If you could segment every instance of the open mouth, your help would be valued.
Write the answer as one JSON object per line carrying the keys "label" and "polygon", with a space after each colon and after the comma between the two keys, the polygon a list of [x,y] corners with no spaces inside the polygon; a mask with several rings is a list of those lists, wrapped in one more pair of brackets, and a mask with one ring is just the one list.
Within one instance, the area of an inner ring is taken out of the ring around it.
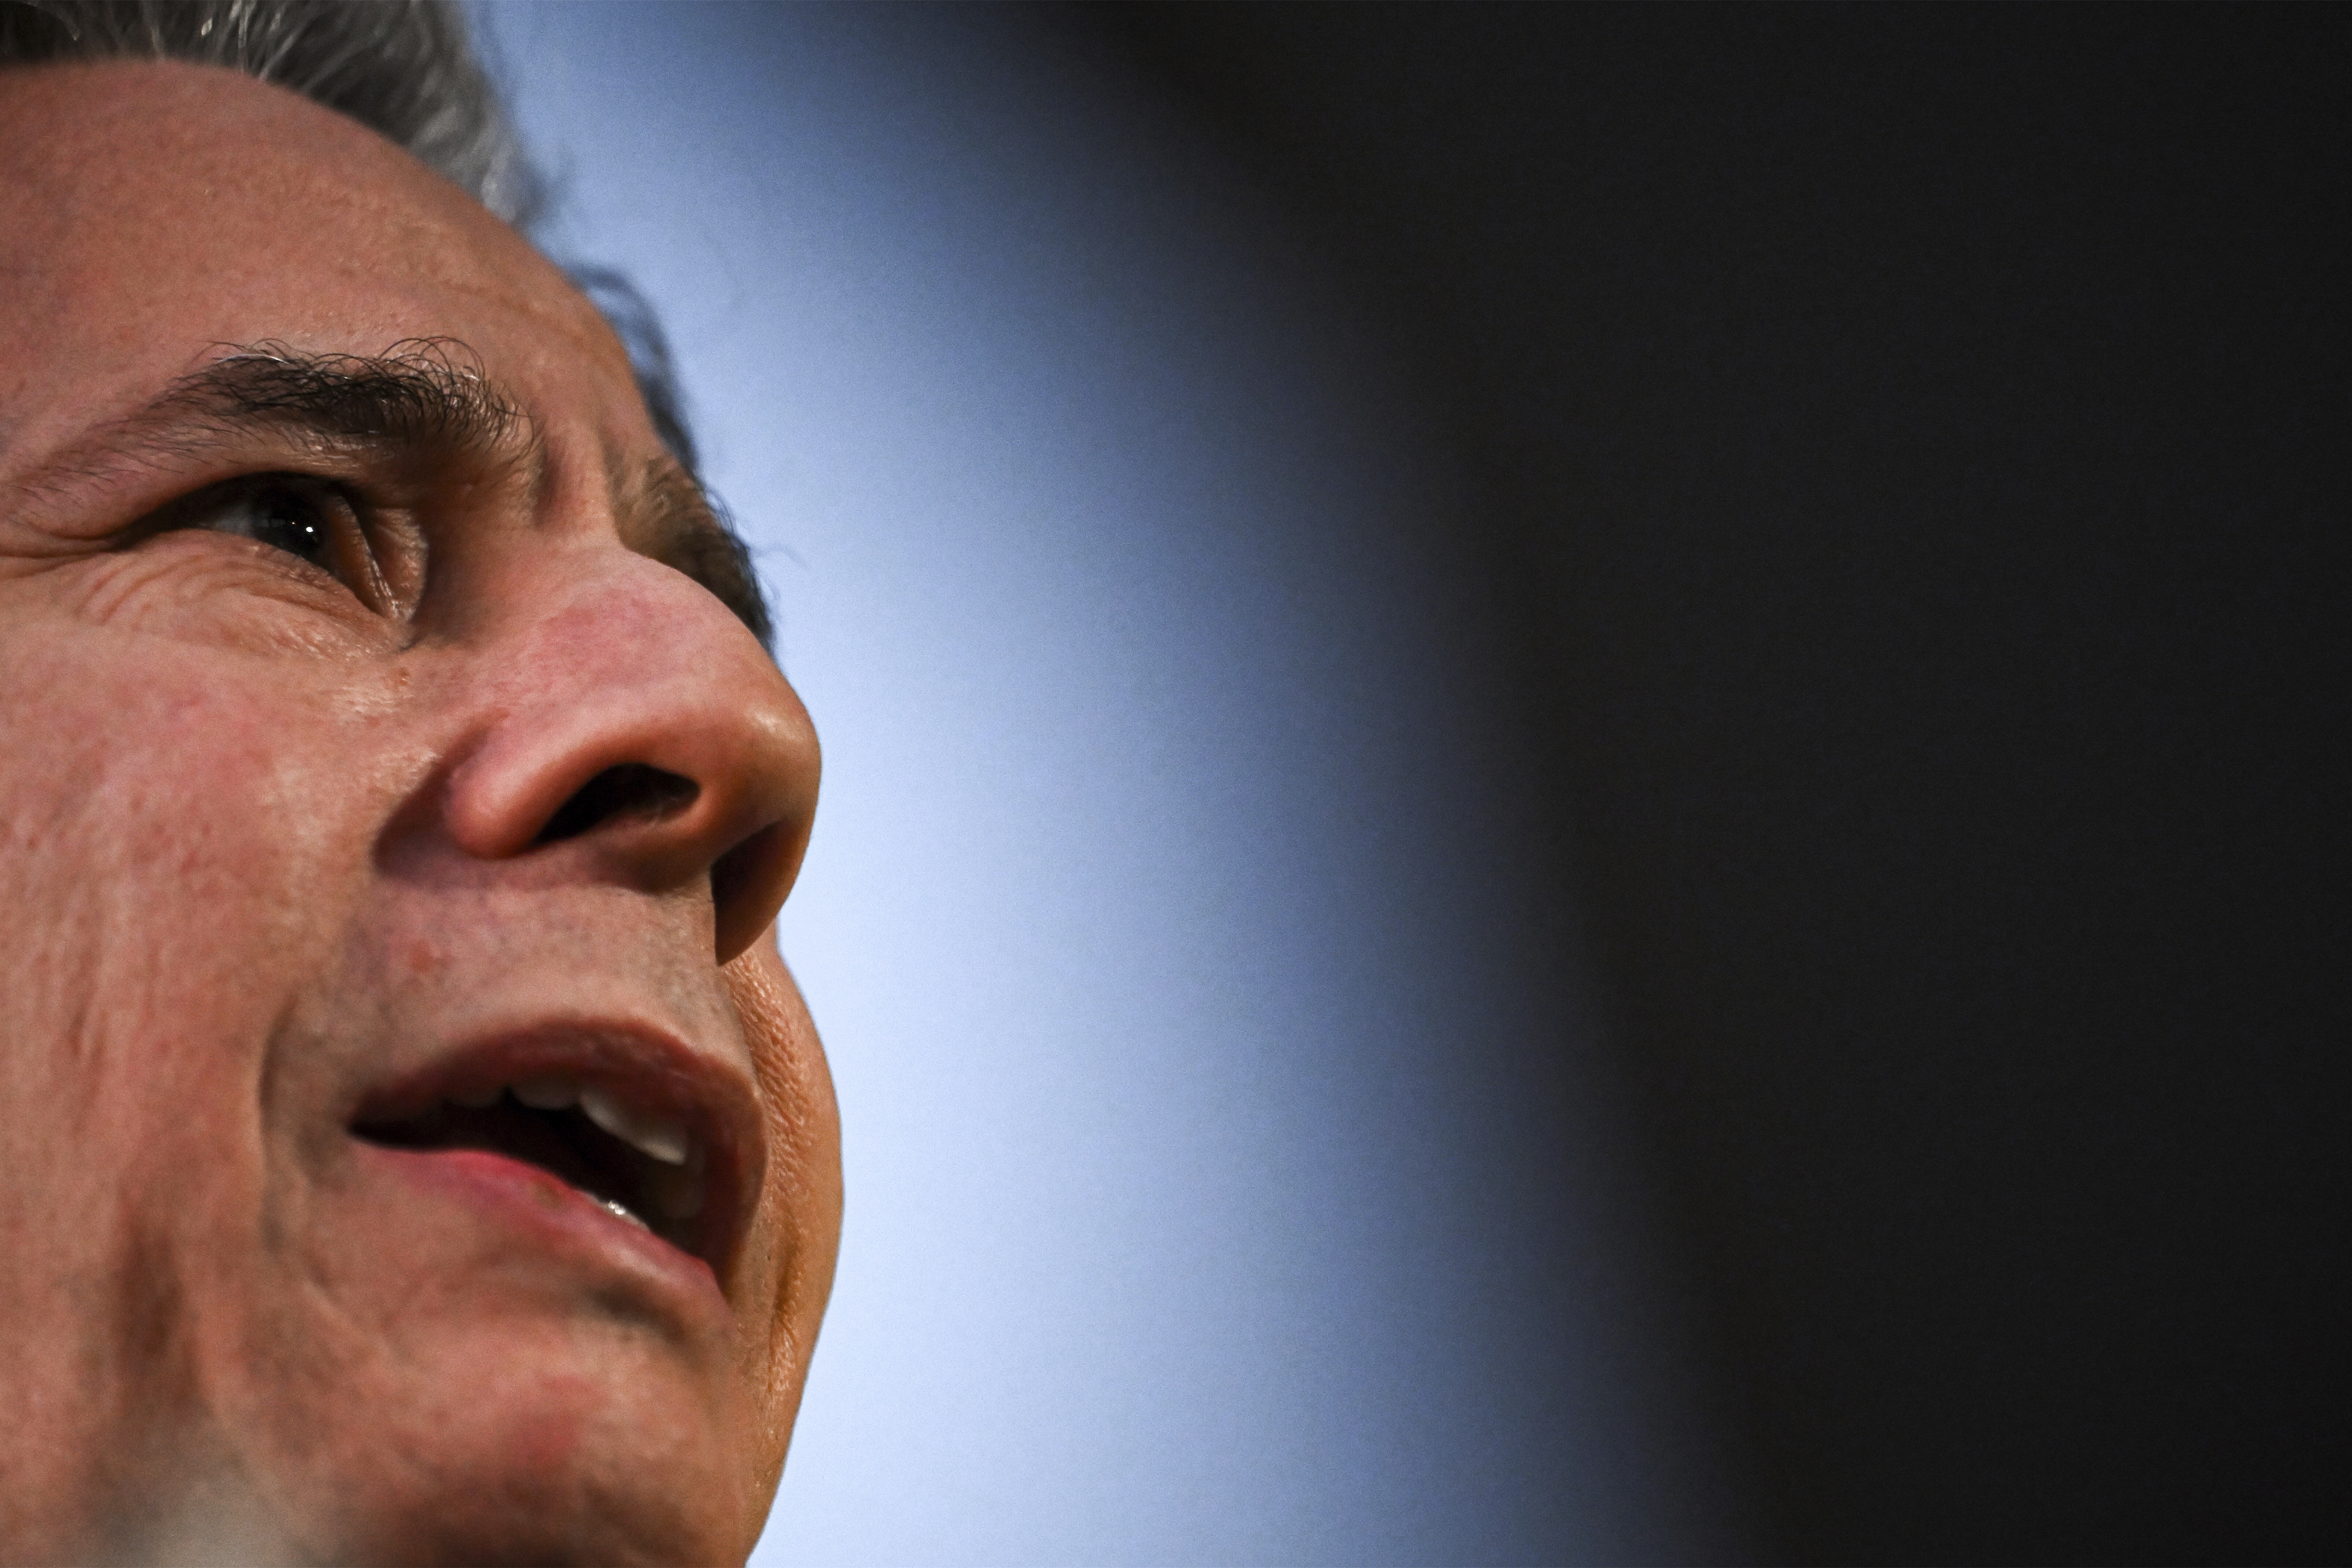
{"label": "open mouth", "polygon": [[495,1153],[542,1169],[581,1192],[618,1218],[646,1229],[680,1249],[718,1267],[708,1252],[708,1152],[683,1122],[628,1100],[613,1089],[560,1076],[543,1076],[455,1093],[411,1115],[362,1119],[352,1126],[354,1136],[381,1146],[411,1151],[470,1150]]}

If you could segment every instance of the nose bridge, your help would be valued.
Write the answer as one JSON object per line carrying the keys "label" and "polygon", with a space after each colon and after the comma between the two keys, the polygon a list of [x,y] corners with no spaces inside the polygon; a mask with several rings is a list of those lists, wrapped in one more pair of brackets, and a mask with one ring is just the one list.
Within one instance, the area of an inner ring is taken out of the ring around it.
{"label": "nose bridge", "polygon": [[737,953],[772,920],[796,872],[814,806],[817,759],[814,732],[795,694],[749,630],[700,585],[664,565],[618,548],[581,551],[563,571],[541,574],[569,584],[559,598],[509,603],[476,654],[492,663],[481,680],[477,725],[449,776],[446,826],[460,851],[487,861],[559,853],[578,857],[592,874],[657,892],[709,879],[721,963]]}

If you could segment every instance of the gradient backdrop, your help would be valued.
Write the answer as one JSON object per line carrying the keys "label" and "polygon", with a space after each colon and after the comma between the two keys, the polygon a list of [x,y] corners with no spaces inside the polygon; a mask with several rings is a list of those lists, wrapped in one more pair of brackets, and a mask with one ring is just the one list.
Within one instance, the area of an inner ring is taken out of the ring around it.
{"label": "gradient backdrop", "polygon": [[715,481],[756,544],[829,766],[814,849],[782,927],[841,1080],[851,1205],[838,1289],[764,1560],[816,1563],[2341,1563],[2352,1558],[2340,1435],[2351,1398],[2352,1126],[2350,466],[2352,6],[1279,5],[545,6],[488,11],[538,148],[567,180],[558,251],[635,272],[672,324]]}
{"label": "gradient backdrop", "polygon": [[567,5],[487,9],[532,144],[561,181],[558,254],[632,273],[671,329],[709,478],[751,540],[780,615],[780,652],[825,741],[824,807],[782,937],[829,1044],[846,1125],[848,1215],[837,1288],[761,1563],[1441,1563],[1717,1557],[1735,1552],[1701,1409],[1660,1290],[1643,1195],[1591,1037],[1569,910],[1542,870],[1549,829],[1506,704],[1510,649],[1483,633],[1487,568],[1446,542],[1463,489],[1400,366],[1352,326],[1281,220],[1185,128],[1004,12]]}

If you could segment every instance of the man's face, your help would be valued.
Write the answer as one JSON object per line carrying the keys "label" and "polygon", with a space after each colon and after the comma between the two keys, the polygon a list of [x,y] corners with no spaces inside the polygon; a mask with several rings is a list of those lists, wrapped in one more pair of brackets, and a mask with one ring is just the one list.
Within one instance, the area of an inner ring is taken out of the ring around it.
{"label": "man's face", "polygon": [[253,1552],[331,1561],[719,1561],[749,1550],[777,1474],[833,1268],[840,1198],[834,1103],[815,1037],[769,934],[814,812],[818,752],[804,710],[726,598],[740,594],[698,498],[653,434],[622,350],[589,305],[510,230],[373,133],[280,90],[203,67],[117,63],[0,73],[0,1152],[1,1556],[12,1561]]}

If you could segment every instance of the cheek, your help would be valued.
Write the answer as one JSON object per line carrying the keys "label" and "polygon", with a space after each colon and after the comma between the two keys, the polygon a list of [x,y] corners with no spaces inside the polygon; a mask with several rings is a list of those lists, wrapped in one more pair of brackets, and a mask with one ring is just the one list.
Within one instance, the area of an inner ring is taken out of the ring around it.
{"label": "cheek", "polygon": [[0,806],[12,850],[5,873],[12,935],[35,950],[53,1001],[100,1002],[79,1021],[101,1028],[129,1005],[145,1014],[194,1001],[236,1005],[255,1000],[256,968],[301,947],[307,907],[320,895],[320,771],[305,752],[326,749],[299,702],[274,701],[267,687],[206,677],[192,660],[137,682],[87,677],[30,701],[44,743],[20,752],[0,769]]}
{"label": "cheek", "polygon": [[[47,1234],[70,1237],[73,1209],[93,1209],[99,1233],[144,1206],[186,1214],[258,1162],[257,1082],[269,1028],[333,934],[341,887],[332,870],[333,813],[318,810],[319,763],[338,737],[321,731],[315,703],[260,679],[259,665],[162,642],[95,634],[43,647],[13,638],[0,653],[0,710],[18,738],[0,764],[0,932],[10,954],[9,984],[0,988],[1,1103],[46,1112],[5,1119],[8,1168],[45,1173],[37,1188],[12,1183],[8,1204],[41,1203]],[[210,1153],[175,1160],[193,1139]],[[149,1184],[137,1172],[174,1172]]]}
{"label": "cheek", "polygon": [[759,1240],[764,1266],[753,1276],[767,1297],[757,1311],[747,1301],[737,1304],[746,1321],[769,1324],[768,1339],[747,1345],[748,1373],[764,1395],[769,1442],[760,1459],[768,1487],[780,1471],[835,1267],[843,1205],[839,1119],[829,1071],[815,1028],[770,931],[726,968],[726,977],[753,1054],[763,1101],[769,1148]]}
{"label": "cheek", "polygon": [[122,1449],[125,1432],[157,1428],[199,1399],[205,1336],[257,1255],[251,1244],[266,1200],[259,1085],[270,1029],[337,927],[332,814],[315,810],[317,780],[351,775],[349,736],[341,769],[320,769],[317,706],[256,681],[254,664],[142,637],[28,637],[20,625],[0,652],[0,939],[9,958],[0,991],[0,1385],[9,1389],[12,1433],[0,1436],[0,1471],[38,1489],[38,1463]]}

